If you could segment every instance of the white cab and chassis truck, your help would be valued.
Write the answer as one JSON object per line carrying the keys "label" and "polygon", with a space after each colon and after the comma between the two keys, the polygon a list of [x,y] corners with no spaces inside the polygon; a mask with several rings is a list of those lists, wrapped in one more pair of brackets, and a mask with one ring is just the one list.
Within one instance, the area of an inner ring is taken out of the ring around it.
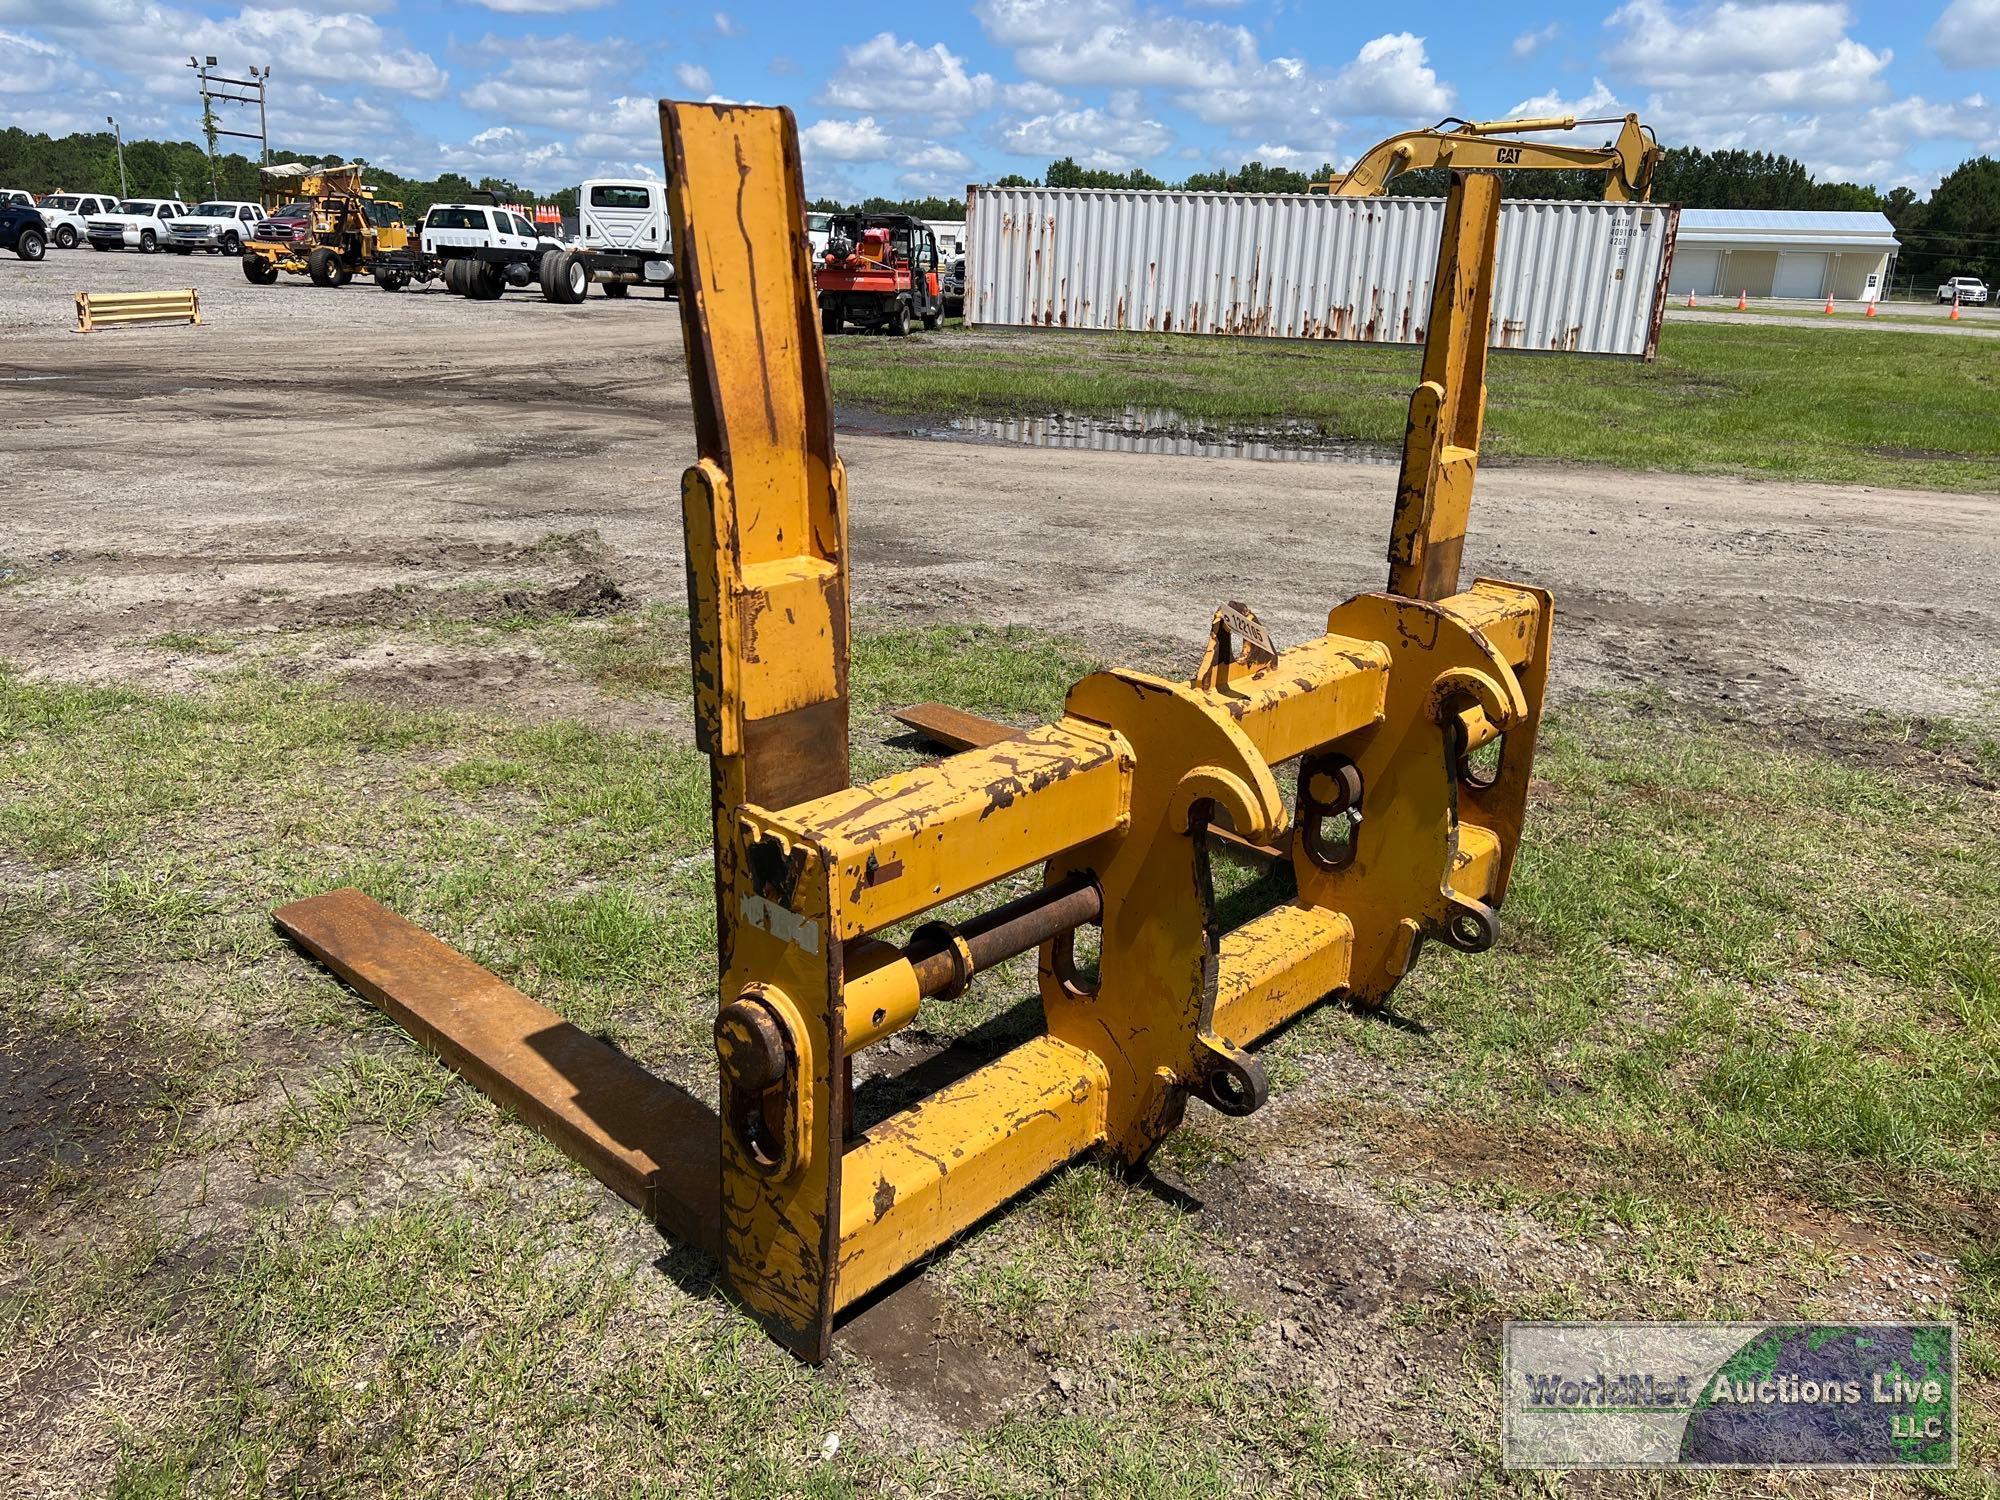
{"label": "white cab and chassis truck", "polygon": [[475,300],[496,300],[511,288],[539,287],[549,301],[570,306],[583,301],[593,280],[604,286],[606,296],[625,297],[633,285],[656,285],[671,293],[673,274],[664,193],[658,182],[587,181],[580,192],[580,235],[573,243],[557,238],[497,201],[438,204],[427,210],[414,245],[408,251],[377,256],[372,269],[378,281],[386,274],[406,282],[441,279],[448,289]]}
{"label": "white cab and chassis truck", "polygon": [[543,234],[529,220],[497,203],[434,204],[425,214],[416,251],[376,257],[375,276],[406,274],[411,280],[440,277],[448,289],[474,300],[497,300],[507,289],[539,286],[551,303],[574,304],[584,300],[591,278],[587,263],[561,241]]}
{"label": "white cab and chassis truck", "polygon": [[1958,302],[1963,305],[1984,305],[1989,301],[1990,293],[1988,287],[1979,278],[1962,276],[1952,278],[1939,286],[1936,293],[1938,303]]}
{"label": "white cab and chassis truck", "polygon": [[660,182],[622,179],[592,179],[581,183],[578,201],[579,246],[587,255],[592,278],[603,286],[606,297],[625,297],[633,285],[658,286],[666,296],[673,293],[675,282],[670,230],[664,188]]}

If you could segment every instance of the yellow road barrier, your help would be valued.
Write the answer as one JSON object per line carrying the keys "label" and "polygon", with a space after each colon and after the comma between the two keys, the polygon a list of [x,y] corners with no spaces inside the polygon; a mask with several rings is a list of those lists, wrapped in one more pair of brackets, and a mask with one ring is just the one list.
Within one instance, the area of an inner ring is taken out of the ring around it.
{"label": "yellow road barrier", "polygon": [[76,293],[77,331],[85,334],[103,327],[184,322],[194,325],[201,323],[198,293],[191,289],[117,293]]}

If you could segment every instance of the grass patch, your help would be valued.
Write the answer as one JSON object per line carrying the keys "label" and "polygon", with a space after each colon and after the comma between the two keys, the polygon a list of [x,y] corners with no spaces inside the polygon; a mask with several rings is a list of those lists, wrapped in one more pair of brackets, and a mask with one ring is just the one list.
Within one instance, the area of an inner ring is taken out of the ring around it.
{"label": "grass patch", "polygon": [[221,635],[179,631],[172,631],[150,638],[147,644],[160,649],[188,654],[211,655],[227,655],[235,649],[236,642]]}
{"label": "grass patch", "polygon": [[[684,1257],[272,936],[269,907],[343,882],[362,886],[581,1024],[694,1087],[707,1086],[713,1009],[707,767],[683,737],[385,708],[312,682],[230,669],[193,696],[0,680],[0,1020],[82,1065],[151,1037],[130,1112],[150,1133],[121,1150],[116,1109],[21,1198],[34,1232],[0,1217],[0,1338],[36,1391],[61,1391],[76,1351],[127,1374],[85,1389],[46,1435],[117,1455],[114,1493],[377,1492],[976,1495],[1422,1494],[1502,1487],[1490,1411],[1493,1327],[1503,1316],[1724,1316],[1848,1306],[1847,1272],[1766,1205],[1827,1212],[1957,1261],[1945,1311],[1967,1326],[1966,1369],[1990,1384],[2000,1320],[1993,1203],[2000,1200],[2000,845],[1988,791],[1657,719],[1643,700],[1566,708],[1547,724],[1528,834],[1498,949],[1473,960],[1433,946],[1395,1003],[1422,1031],[1325,1008],[1266,1049],[1274,1103],[1251,1123],[1191,1113],[1158,1162],[1222,1193],[1234,1179],[1329,1183],[1387,1207],[1366,1232],[1391,1245],[1464,1225],[1523,1225],[1585,1272],[1544,1272],[1534,1249],[1393,1293],[1395,1306],[1341,1312],[1328,1289],[1375,1241],[1334,1240],[1335,1261],[1285,1263],[1319,1305],[1319,1333],[1279,1334],[1267,1291],[1293,1225],[1237,1231],[1097,1164],[1076,1165],[939,1258],[943,1336],[1024,1371],[1010,1406],[964,1428],[931,1419],[850,1356],[812,1372],[775,1351]],[[867,628],[852,662],[858,768],[865,774],[915,759],[878,718],[884,706],[930,697],[1022,724],[1054,713],[1088,652],[1023,631]],[[1415,1373],[1396,1410],[1368,1427],[1339,1385],[1361,1340],[1387,1341]],[[984,1024],[1029,988],[1021,971],[923,1018],[940,1035]],[[1931,724],[1878,736],[1983,765],[1985,729]],[[617,672],[683,651],[678,619],[634,617]],[[1986,1402],[1967,1423],[1966,1462],[1989,1465],[1999,1439]],[[1262,899],[1242,869],[1225,867],[1228,901]]]}
{"label": "grass patch", "polygon": [[[1677,323],[1666,329],[1657,363],[1498,351],[1489,367],[1486,448],[1493,455],[1696,473],[1744,473],[1777,478],[1982,492],[2000,491],[2000,379],[1988,340],[1880,338],[1861,331]],[[1116,417],[1129,407],[1166,408],[1214,428],[1262,428],[1282,418],[1326,437],[1400,445],[1421,354],[1416,348],[1185,336],[1022,333],[932,334],[909,345],[869,339],[834,339],[829,346],[833,387],[839,400],[891,414],[1023,416],[1060,411]]]}

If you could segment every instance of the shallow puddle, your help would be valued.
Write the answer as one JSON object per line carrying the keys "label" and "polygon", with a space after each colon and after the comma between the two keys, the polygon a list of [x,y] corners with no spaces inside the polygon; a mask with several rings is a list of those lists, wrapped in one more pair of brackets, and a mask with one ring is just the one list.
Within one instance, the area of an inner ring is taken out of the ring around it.
{"label": "shallow puddle", "polygon": [[936,440],[1208,458],[1233,458],[1269,461],[1395,466],[1401,451],[1388,445],[1327,437],[1310,423],[1276,422],[1243,429],[1209,425],[1167,408],[1127,407],[1120,417],[1099,417],[1067,412],[1020,418],[961,417],[941,421],[888,417],[856,410],[838,413],[839,426],[879,434]]}

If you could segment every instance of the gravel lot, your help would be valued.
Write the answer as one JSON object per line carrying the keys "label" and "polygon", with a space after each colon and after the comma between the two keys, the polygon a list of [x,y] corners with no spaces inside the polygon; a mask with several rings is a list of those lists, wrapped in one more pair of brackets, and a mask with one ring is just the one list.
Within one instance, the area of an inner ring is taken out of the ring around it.
{"label": "gravel lot", "polygon": [[[1787,753],[1749,759],[1724,732],[1610,710],[1633,748],[1661,729],[1676,764],[1544,742],[1534,848],[1569,859],[1490,962],[1420,974],[1384,1023],[1326,1007],[1272,1044],[1273,1100],[1250,1121],[1192,1120],[1153,1178],[1072,1172],[846,1323],[833,1364],[807,1373],[760,1340],[643,1221],[440,1072],[269,934],[275,892],[319,889],[339,861],[409,860],[467,903],[453,941],[623,1044],[648,1065],[709,1080],[710,971],[680,977],[664,955],[708,862],[700,796],[687,848],[661,838],[676,774],[692,785],[685,703],[609,692],[515,637],[441,629],[499,601],[470,584],[675,605],[683,594],[678,478],[695,451],[676,304],[645,296],[553,308],[532,292],[481,305],[442,293],[247,285],[233,261],[59,252],[38,266],[0,259],[0,366],[12,487],[0,537],[0,660],[40,679],[134,683],[202,695],[18,720],[0,750],[44,778],[5,805],[52,838],[152,807],[127,846],[42,857],[0,847],[0,992],[0,1199],[23,1204],[0,1239],[0,1322],[22,1345],[0,1368],[0,1493],[699,1493],[689,1471],[739,1459],[758,1493],[1220,1494],[1313,1462],[1344,1482],[1283,1485],[1307,1495],[1500,1493],[1492,1371],[1505,1316],[1970,1316],[1956,1249],[1933,1226],[1990,1224],[1922,1168],[1778,1170],[1737,1113],[1719,1116],[1713,1161],[1650,1129],[1665,1094],[1606,1119],[1563,1115],[1615,1076],[1686,1090],[1773,1037],[1869,1034],[1868,1072],[1813,1074],[1762,1107],[1787,1129],[1872,1110],[1921,1141],[1939,1106],[1893,1093],[1979,1047],[1973,1009],[1905,1031],[1943,969],[1991,977],[1967,931],[1989,823],[1923,823],[1924,794],[1788,801]],[[1691,718],[1743,714],[1816,739],[1861,712],[1977,712],[2000,675],[1993,498],[1516,465],[1482,475],[1468,569],[1547,584],[1558,596],[1557,696],[1610,687],[1661,691]],[[1023,622],[1140,665],[1191,661],[1216,602],[1247,599],[1287,643],[1323,627],[1327,605],[1381,583],[1394,470],[926,441],[848,426],[840,443],[851,475],[856,606],[869,622]],[[253,691],[330,673],[341,721],[248,763],[219,678],[257,660]],[[195,284],[205,325],[73,334],[72,292]],[[506,734],[355,743],[374,701],[479,709]],[[952,1058],[977,1012],[937,1012],[884,1053],[912,1080]],[[512,722],[558,715],[672,731],[598,747]],[[1860,1495],[1860,1480],[1733,1478],[1728,1493]],[[681,649],[671,620],[599,622]],[[1801,952],[1839,973],[1765,980]],[[1967,1464],[1990,1461],[1990,1400]],[[1633,1493],[1586,1476],[1565,1494]]]}
{"label": "gravel lot", "polygon": [[[350,326],[358,311],[323,299],[323,291],[302,277],[282,276],[276,285],[262,288],[246,282],[237,259],[200,253],[184,256],[163,252],[148,257],[135,251],[98,252],[83,246],[71,251],[51,249],[43,262],[27,263],[0,252],[0,329],[74,330],[73,294],[78,291],[117,292],[194,287],[200,294],[205,322],[240,333],[246,331],[332,331]],[[414,332],[464,324],[468,310],[461,300],[436,283],[401,293],[393,326]],[[533,304],[538,316],[582,316],[582,309],[552,306],[534,289],[507,293],[508,303]],[[385,296],[362,278],[343,290],[355,296]],[[650,305],[663,301],[657,292],[637,291],[632,298]],[[366,323],[389,322],[378,313],[369,313]]]}
{"label": "gravel lot", "polygon": [[[36,482],[16,498],[1,550],[32,575],[0,611],[0,654],[36,672],[174,680],[186,667],[129,644],[162,632],[269,620],[268,592],[324,601],[384,587],[429,590],[534,571],[513,553],[546,535],[596,530],[620,585],[641,597],[678,601],[683,587],[675,485],[694,450],[676,304],[650,295],[557,308],[532,291],[477,305],[434,288],[386,296],[364,281],[330,292],[296,279],[254,288],[231,260],[71,251],[34,265],[0,260],[0,384],[10,385],[14,459]],[[2000,631],[1985,586],[2000,569],[2000,526],[1990,497],[1518,465],[1482,474],[1467,569],[1546,584],[1559,599],[1558,694],[1600,687],[1660,687],[1673,696],[1768,716],[1978,712],[2000,674]],[[1292,641],[1316,629],[1329,602],[1378,585],[1394,476],[1385,468],[1017,448],[901,438],[849,428],[841,441],[851,471],[857,606],[900,616],[1024,623],[1092,638],[1111,656],[1170,658],[1194,652],[1215,601],[1244,598]],[[181,284],[202,291],[204,326],[73,333],[72,291]],[[326,482],[292,482],[301,452],[339,455]],[[464,663],[440,674],[438,692],[495,689]],[[534,701],[554,688],[529,676],[505,689]]]}

